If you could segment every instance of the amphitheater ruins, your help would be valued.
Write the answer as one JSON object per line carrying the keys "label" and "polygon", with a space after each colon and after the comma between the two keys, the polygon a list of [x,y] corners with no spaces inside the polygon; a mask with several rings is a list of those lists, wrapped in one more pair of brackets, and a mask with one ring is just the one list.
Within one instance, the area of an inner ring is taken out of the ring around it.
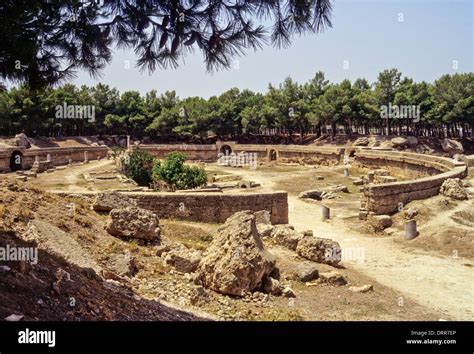
{"label": "amphitheater ruins", "polygon": [[[189,311],[194,307],[222,319],[332,319],[331,301],[336,301],[342,310],[352,308],[347,317],[339,314],[334,319],[405,319],[436,318],[467,319],[473,315],[470,293],[458,280],[467,278],[472,258],[472,188],[469,183],[474,156],[444,152],[432,154],[410,148],[407,140],[403,148],[399,147],[400,138],[379,142],[363,138],[338,144],[327,142],[306,145],[242,144],[235,141],[218,141],[214,144],[157,144],[131,143],[128,137],[91,137],[72,139],[49,139],[47,143],[20,135],[0,145],[0,169],[3,181],[12,181],[20,187],[4,186],[3,192],[37,190],[50,193],[51,203],[61,205],[47,228],[34,218],[27,218],[26,234],[33,238],[68,237],[63,231],[81,227],[74,239],[80,243],[89,237],[102,239],[86,246],[77,246],[79,254],[91,253],[91,268],[105,271],[108,266],[100,265],[104,257],[118,275],[106,275],[122,282],[124,275],[140,296],[165,300]],[[121,174],[119,157],[139,149],[146,150],[155,158],[163,159],[171,152],[184,152],[190,164],[201,164],[208,172],[209,181],[206,187],[192,190],[161,192],[137,186]],[[123,219],[114,233],[129,235],[134,230],[120,230],[126,222],[161,242],[150,247],[142,243],[130,245],[103,233],[105,218],[115,217],[111,211],[119,207]],[[437,249],[451,244],[446,239],[453,224],[429,220],[434,203],[449,214],[464,235],[444,251]],[[223,280],[221,273],[234,274],[242,265],[234,260],[234,252],[252,266],[255,271],[232,281]],[[56,225],[69,204],[75,204],[73,226]],[[143,218],[158,217],[146,230],[133,219],[138,214]],[[465,197],[453,197],[452,184],[464,190]],[[428,286],[440,290],[428,300],[424,296]],[[258,307],[250,314],[244,314],[248,301]],[[429,237],[442,231],[442,245]],[[2,196],[2,203],[7,206],[15,197]],[[374,303],[386,310],[369,313]],[[99,214],[84,210],[77,214],[84,203]],[[101,252],[116,248],[123,250],[105,256]],[[324,300],[328,305],[315,304],[314,296]],[[410,265],[415,271],[399,279]],[[147,262],[160,269],[158,277]],[[349,288],[349,292],[322,289]],[[344,306],[338,300],[341,296],[348,299]],[[432,279],[422,286],[419,279]],[[242,296],[242,301],[225,296]],[[399,302],[406,304],[401,313]],[[283,275],[275,275],[276,266]],[[175,289],[171,293],[164,291],[168,287]],[[200,237],[187,236],[198,232]]]}

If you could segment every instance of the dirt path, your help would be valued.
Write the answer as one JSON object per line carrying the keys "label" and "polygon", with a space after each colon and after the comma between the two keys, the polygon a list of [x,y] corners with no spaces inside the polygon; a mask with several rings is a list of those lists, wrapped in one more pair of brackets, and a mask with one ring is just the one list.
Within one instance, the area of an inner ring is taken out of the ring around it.
{"label": "dirt path", "polygon": [[39,174],[37,178],[31,180],[33,184],[49,191],[86,192],[91,191],[86,188],[87,184],[82,175],[92,171],[112,169],[115,167],[113,160],[100,160],[98,161],[90,161],[89,163],[81,165],[75,165],[61,170],[57,170],[52,173],[47,173]]}
{"label": "dirt path", "polygon": [[[316,236],[330,238],[339,242],[343,249],[352,249],[363,250],[365,258],[364,262],[343,261],[346,266],[361,271],[384,285],[399,291],[407,297],[422,305],[440,312],[446,314],[446,319],[461,320],[474,320],[474,274],[472,268],[465,266],[462,258],[443,257],[421,252],[409,252],[400,248],[387,237],[379,237],[371,235],[366,235],[346,227],[340,219],[334,218],[329,222],[322,222],[320,208],[318,204],[310,204],[290,195],[288,199],[289,203],[289,222],[298,230],[312,229]],[[236,174],[262,184],[264,190],[272,190],[276,180],[289,177],[288,173],[283,177],[257,170],[237,169],[226,168],[226,172]],[[402,305],[404,299],[393,299]]]}

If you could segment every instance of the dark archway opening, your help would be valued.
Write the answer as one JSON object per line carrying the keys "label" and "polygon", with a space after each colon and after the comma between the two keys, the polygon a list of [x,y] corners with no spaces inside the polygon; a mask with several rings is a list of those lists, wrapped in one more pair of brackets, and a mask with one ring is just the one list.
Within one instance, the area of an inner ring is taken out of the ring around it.
{"label": "dark archway opening", "polygon": [[270,154],[269,155],[270,161],[276,161],[277,159],[277,154],[276,150],[272,150],[274,149],[270,150]]}
{"label": "dark archway opening", "polygon": [[230,146],[228,145],[222,145],[220,149],[220,152],[225,155],[227,156],[231,154],[232,152],[232,150]]}
{"label": "dark archway opening", "polygon": [[22,169],[22,159],[23,157],[21,152],[19,151],[14,151],[10,157],[10,170],[13,171],[17,171]]}

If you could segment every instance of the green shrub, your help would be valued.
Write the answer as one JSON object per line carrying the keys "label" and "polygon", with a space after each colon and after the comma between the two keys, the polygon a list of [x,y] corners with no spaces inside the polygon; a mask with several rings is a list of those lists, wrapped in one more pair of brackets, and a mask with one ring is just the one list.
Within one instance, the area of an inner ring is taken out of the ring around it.
{"label": "green shrub", "polygon": [[152,177],[153,181],[161,180],[179,189],[193,189],[207,184],[207,175],[204,168],[196,166],[189,166],[185,165],[186,155],[179,152],[173,152],[169,154],[163,162],[157,160],[153,166]]}
{"label": "green shrub", "polygon": [[122,164],[124,167],[124,172],[126,176],[133,179],[138,185],[143,186],[149,186],[152,180],[152,175],[153,157],[145,150],[137,149],[129,155],[122,160]]}

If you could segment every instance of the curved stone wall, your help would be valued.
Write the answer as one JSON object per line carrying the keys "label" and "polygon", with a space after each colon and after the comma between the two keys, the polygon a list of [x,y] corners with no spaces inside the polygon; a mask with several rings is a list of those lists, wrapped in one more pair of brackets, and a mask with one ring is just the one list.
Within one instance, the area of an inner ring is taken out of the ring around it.
{"label": "curved stone wall", "polygon": [[399,203],[406,204],[411,201],[428,198],[437,195],[440,187],[445,180],[449,178],[464,178],[467,174],[467,167],[465,163],[461,162],[457,162],[452,159],[437,156],[405,152],[391,151],[360,150],[355,153],[355,161],[359,162],[366,166],[371,166],[382,167],[394,165],[408,169],[414,169],[428,174],[428,176],[406,181],[377,184],[369,184],[364,186],[364,199],[361,203],[361,216],[370,212],[377,214],[389,214],[395,212],[399,209]]}
{"label": "curved stone wall", "polygon": [[99,146],[97,147],[91,146],[85,147],[76,147],[62,148],[58,147],[54,148],[26,149],[23,147],[10,147],[6,149],[0,150],[0,172],[10,172],[10,157],[14,151],[19,151],[22,155],[22,161],[21,165],[22,169],[30,169],[35,161],[35,159],[39,159],[41,161],[46,161],[49,155],[54,166],[64,165],[69,163],[69,159],[73,162],[83,162],[86,160],[94,160],[107,157],[107,155],[109,148],[105,146]]}
{"label": "curved stone wall", "polygon": [[257,154],[256,155],[258,161],[272,161],[272,151],[275,155],[276,161],[283,162],[293,162],[316,163],[328,162],[337,163],[340,161],[345,149],[336,147],[327,147],[308,145],[273,145],[267,144],[263,145],[253,144],[240,144],[231,141],[219,142],[215,144],[200,145],[168,144],[134,146],[133,149],[139,148],[149,151],[152,155],[163,159],[167,154],[173,151],[179,151],[184,152],[189,160],[199,160],[209,162],[216,162],[226,149],[230,148],[230,152],[237,154],[244,152]]}

